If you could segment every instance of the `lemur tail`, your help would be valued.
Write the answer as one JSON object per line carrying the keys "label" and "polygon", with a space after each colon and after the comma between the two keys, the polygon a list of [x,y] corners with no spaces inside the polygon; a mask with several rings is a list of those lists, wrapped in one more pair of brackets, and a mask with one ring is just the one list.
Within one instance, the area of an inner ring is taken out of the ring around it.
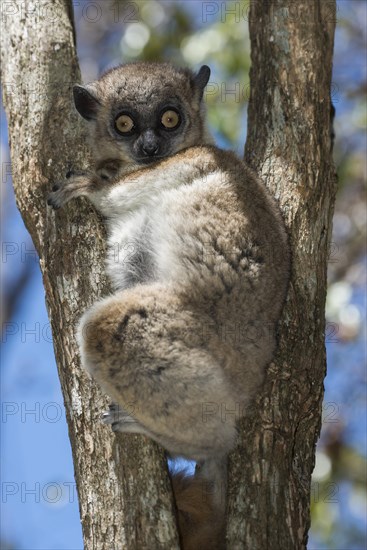
{"label": "lemur tail", "polygon": [[225,504],[226,468],[223,464],[212,461],[207,461],[196,467],[195,475],[188,475],[184,472],[174,473],[172,477],[172,485],[176,503],[178,519],[178,525],[181,541],[182,550],[225,550]]}

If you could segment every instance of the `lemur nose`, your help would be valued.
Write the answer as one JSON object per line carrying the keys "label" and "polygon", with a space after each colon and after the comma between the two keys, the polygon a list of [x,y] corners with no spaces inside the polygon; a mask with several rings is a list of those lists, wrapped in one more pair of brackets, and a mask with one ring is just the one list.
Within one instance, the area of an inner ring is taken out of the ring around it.
{"label": "lemur nose", "polygon": [[145,130],[141,137],[142,137],[142,141],[141,148],[142,152],[145,156],[149,156],[151,157],[156,155],[158,151],[159,147],[159,139],[153,129],[150,128]]}
{"label": "lemur nose", "polygon": [[157,145],[154,143],[145,143],[142,148],[143,153],[147,156],[154,156],[158,151],[158,145]]}

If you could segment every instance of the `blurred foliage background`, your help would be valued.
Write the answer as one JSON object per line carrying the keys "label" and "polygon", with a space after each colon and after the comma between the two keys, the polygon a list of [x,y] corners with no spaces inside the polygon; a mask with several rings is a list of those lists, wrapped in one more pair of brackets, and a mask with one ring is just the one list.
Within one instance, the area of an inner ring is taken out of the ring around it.
{"label": "blurred foliage background", "polygon": [[[318,444],[311,499],[312,523],[308,549],[363,550],[366,546],[366,325],[365,312],[366,290],[366,58],[366,3],[361,0],[343,0],[337,3],[337,24],[332,92],[336,113],[336,139],[334,156],[339,178],[339,187],[329,261],[329,285],[327,303],[327,333],[328,375],[326,379],[322,434]],[[12,189],[5,116],[2,110],[1,123],[3,243],[2,265],[2,433],[2,549],[82,549],[82,543],[70,450],[61,395],[53,355],[51,335],[44,304],[44,294],[36,254],[16,208]],[[243,153],[247,122],[246,110],[249,93],[250,47],[247,22],[249,2],[206,2],[195,0],[184,2],[165,0],[99,1],[74,1],[79,56],[84,83],[93,80],[103,71],[122,62],[138,60],[165,60],[197,69],[204,63],[211,67],[212,74],[205,96],[210,127],[219,145]]]}

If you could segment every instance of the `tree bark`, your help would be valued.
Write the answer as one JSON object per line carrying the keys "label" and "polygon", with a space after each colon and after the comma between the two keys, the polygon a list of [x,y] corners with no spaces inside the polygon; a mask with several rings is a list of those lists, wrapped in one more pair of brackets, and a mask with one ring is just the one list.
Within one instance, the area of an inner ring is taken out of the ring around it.
{"label": "tree bark", "polygon": [[[249,108],[249,126],[245,157],[279,201],[289,232],[293,255],[292,277],[287,303],[279,328],[279,348],[251,417],[243,422],[239,444],[230,461],[228,517],[228,549],[292,549],[305,548],[309,523],[310,484],[316,442],[320,428],[325,366],[324,331],[324,308],[326,285],[326,267],[336,184],[330,151],[330,91],[335,9],[335,1],[311,0],[296,2],[289,0],[268,0],[251,2],[250,27],[252,50],[251,93]],[[56,215],[46,205],[46,199],[53,182],[61,178],[70,166],[80,167],[87,164],[88,154],[82,127],[71,107],[71,85],[81,80],[76,55],[71,3],[67,0],[7,3],[4,16],[7,32],[2,34],[2,56],[4,99],[9,125],[14,187],[18,206],[39,253],[72,446],[85,545],[86,549],[178,549],[173,506],[163,453],[155,444],[139,436],[116,436],[98,421],[107,400],[81,369],[74,334],[78,318],[97,298],[109,292],[104,272],[104,227],[95,211],[83,200],[74,201]]]}
{"label": "tree bark", "polygon": [[156,548],[169,550],[179,548],[175,524],[173,503],[164,455],[157,445],[141,436],[114,435],[109,427],[102,425],[99,416],[109,402],[80,367],[75,335],[75,327],[82,313],[98,298],[108,293],[108,285],[104,273],[104,226],[91,206],[83,200],[74,201],[56,215],[45,203],[53,183],[61,179],[70,166],[81,167],[87,164],[88,156],[82,127],[72,107],[71,86],[81,80],[76,56],[72,6],[70,0],[26,0],[21,2],[5,2],[1,9],[6,32],[2,33],[2,70],[3,96],[8,121],[15,194],[18,207],[39,254],[49,316],[51,321],[56,358],[65,404],[74,462],[85,548],[92,550],[111,550]]}
{"label": "tree bark", "polygon": [[297,2],[290,0],[271,0],[264,2],[251,1],[249,20],[252,64],[250,77],[251,91],[248,114],[248,135],[245,150],[245,159],[260,176],[272,194],[277,198],[287,226],[292,250],[292,273],[287,301],[279,327],[279,347],[274,361],[269,367],[264,387],[249,418],[242,423],[239,445],[230,458],[228,517],[228,548],[291,550],[305,548],[310,521],[310,500],[311,478],[315,457],[315,445],[320,432],[324,377],[326,371],[324,310],[326,291],[326,271],[336,186],[330,139],[330,94],[336,7],[334,1],[312,0]]}

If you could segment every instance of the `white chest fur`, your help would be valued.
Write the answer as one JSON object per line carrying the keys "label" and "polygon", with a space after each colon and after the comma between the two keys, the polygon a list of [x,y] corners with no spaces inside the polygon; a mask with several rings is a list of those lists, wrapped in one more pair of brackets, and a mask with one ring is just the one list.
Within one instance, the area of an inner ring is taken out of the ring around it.
{"label": "white chest fur", "polygon": [[151,228],[149,222],[149,217],[147,208],[141,207],[134,212],[122,213],[120,217],[114,216],[109,222],[108,252],[106,265],[108,274],[112,281],[114,288],[119,289],[127,288],[138,282],[143,282],[153,278],[153,263],[151,253]]}
{"label": "white chest fur", "polygon": [[109,235],[108,242],[107,271],[115,289],[123,289],[141,283],[157,280],[176,280],[181,277],[180,251],[183,245],[183,232],[189,246],[198,249],[199,245],[187,231],[189,221],[185,212],[185,203],[197,193],[202,194],[204,188],[208,189],[212,184],[218,186],[220,179],[217,171],[204,178],[197,178],[190,181],[190,171],[187,165],[181,170],[173,171],[169,174],[163,172],[140,176],[129,182],[116,185],[106,194],[95,196],[94,201],[96,205],[108,219]]}
{"label": "white chest fur", "polygon": [[95,197],[94,201],[96,205],[108,219],[109,236],[108,240],[107,271],[115,289],[124,289],[140,282],[145,282],[157,279],[158,275],[155,251],[156,239],[155,233],[158,226],[167,223],[159,214],[160,206],[164,201],[164,197],[182,184],[181,177],[169,177],[165,174],[156,175],[148,174],[115,186],[108,192]]}

